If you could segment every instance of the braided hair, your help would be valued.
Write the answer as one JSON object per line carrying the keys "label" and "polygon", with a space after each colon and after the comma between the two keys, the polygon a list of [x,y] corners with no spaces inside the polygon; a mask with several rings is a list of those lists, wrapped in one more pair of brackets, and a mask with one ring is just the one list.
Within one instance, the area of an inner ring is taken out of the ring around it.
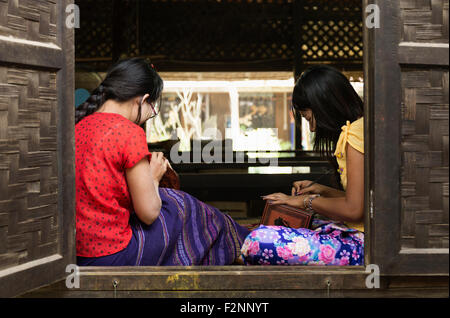
{"label": "braided hair", "polygon": [[[105,78],[101,84],[93,91],[88,99],[75,110],[75,123],[77,123],[87,116],[98,110],[106,101],[111,99],[120,102],[125,102],[133,98],[150,94],[149,101],[154,102],[161,98],[163,87],[163,82],[161,78],[152,66],[150,66],[143,58],[132,58],[119,61],[109,69]],[[141,118],[141,107],[139,107],[138,115],[135,123],[138,124]]]}

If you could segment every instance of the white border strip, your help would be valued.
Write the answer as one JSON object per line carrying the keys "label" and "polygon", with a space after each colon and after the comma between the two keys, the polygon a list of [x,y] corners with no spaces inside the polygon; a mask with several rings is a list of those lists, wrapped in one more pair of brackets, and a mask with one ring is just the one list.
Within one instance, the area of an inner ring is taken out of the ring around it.
{"label": "white border strip", "polygon": [[48,48],[50,49],[61,50],[61,48],[55,44],[54,43],[46,42],[33,41],[24,39],[17,38],[12,36],[6,36],[0,35],[0,41],[22,44],[26,45],[42,47]]}
{"label": "white border strip", "polygon": [[55,254],[50,256],[18,265],[11,264],[12,267],[0,271],[0,278],[22,271],[28,270],[28,269],[58,260],[64,258],[59,254]]}

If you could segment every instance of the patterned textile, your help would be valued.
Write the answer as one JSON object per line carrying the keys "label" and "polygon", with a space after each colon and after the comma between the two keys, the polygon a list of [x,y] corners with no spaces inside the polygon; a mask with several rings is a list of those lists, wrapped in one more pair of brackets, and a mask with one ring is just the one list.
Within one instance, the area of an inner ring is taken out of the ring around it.
{"label": "patterned textile", "polygon": [[247,229],[239,225],[229,217],[216,208],[209,205],[182,191],[168,188],[159,188],[159,192],[162,202],[162,206],[159,218],[149,226],[143,223],[133,214],[130,219],[130,223],[133,233],[132,239],[126,248],[118,253],[102,257],[93,258],[77,257],[77,265],[102,266],[130,266],[139,265],[143,266],[162,265],[186,266],[195,265],[230,265],[239,257],[244,238],[251,232]]}
{"label": "patterned textile", "polygon": [[248,235],[241,250],[241,257],[246,265],[357,265],[364,265],[364,234],[354,229],[347,228],[344,224],[328,220],[313,219],[312,229],[299,228],[301,229],[294,229],[278,226],[261,226]]}

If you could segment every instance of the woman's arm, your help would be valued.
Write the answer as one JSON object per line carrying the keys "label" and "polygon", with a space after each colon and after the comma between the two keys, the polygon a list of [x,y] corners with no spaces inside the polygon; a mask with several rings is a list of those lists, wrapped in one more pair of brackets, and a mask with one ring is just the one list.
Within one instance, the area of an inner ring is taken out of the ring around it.
{"label": "woman's arm", "polygon": [[332,219],[339,220],[346,222],[359,222],[363,219],[364,213],[364,155],[355,149],[348,143],[346,146],[347,159],[346,163],[347,167],[347,188],[344,197],[332,198],[318,197],[312,201],[312,207],[316,212]]}
{"label": "woman's arm", "polygon": [[[317,197],[312,202],[312,207],[316,212],[329,218],[335,220],[347,222],[359,222],[363,219],[364,211],[364,155],[349,145],[347,144],[347,188],[344,196],[332,197]],[[308,201],[309,195],[288,196],[281,193],[275,193],[262,198],[272,200],[274,204],[286,204],[303,209],[306,209],[305,205]]]}
{"label": "woman's arm", "polygon": [[132,200],[134,209],[137,215],[141,221],[148,225],[151,224],[158,218],[162,204],[158,189],[160,180],[167,168],[167,160],[162,157],[162,154],[155,154],[153,154],[150,164],[147,158],[144,158],[131,168],[126,170],[126,174],[127,182]]}

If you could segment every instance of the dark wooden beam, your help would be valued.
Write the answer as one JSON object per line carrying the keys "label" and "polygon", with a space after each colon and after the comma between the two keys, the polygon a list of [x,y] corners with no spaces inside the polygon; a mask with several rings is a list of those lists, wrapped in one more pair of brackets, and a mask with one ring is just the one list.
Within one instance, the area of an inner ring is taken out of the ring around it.
{"label": "dark wooden beam", "polygon": [[64,61],[63,52],[61,48],[54,44],[47,44],[36,42],[9,38],[5,37],[5,39],[0,39],[0,61],[3,63],[8,63],[29,67],[36,67],[41,69],[43,68],[51,70],[58,70],[62,68]]}
{"label": "dark wooden beam", "polygon": [[113,63],[117,61],[125,55],[128,55],[128,51],[131,45],[130,39],[127,35],[127,26],[137,23],[136,22],[133,17],[137,6],[137,0],[113,0],[113,26],[112,24],[113,32],[113,44],[112,61]]}
{"label": "dark wooden beam", "polygon": [[399,45],[398,56],[400,64],[438,66],[449,66],[449,44],[437,43],[424,43],[426,44],[411,42],[404,42]]}

